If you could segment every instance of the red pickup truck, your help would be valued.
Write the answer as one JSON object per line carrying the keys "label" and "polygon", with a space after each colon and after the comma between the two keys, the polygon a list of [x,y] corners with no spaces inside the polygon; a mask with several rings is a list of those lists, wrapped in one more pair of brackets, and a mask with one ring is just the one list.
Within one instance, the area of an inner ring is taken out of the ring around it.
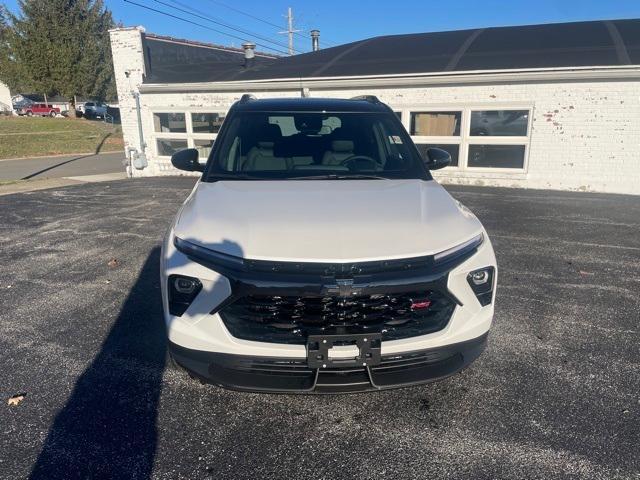
{"label": "red pickup truck", "polygon": [[18,113],[20,115],[24,115],[31,116],[36,115],[45,116],[49,116],[53,117],[60,113],[60,109],[49,104],[41,103],[35,103],[22,107]]}

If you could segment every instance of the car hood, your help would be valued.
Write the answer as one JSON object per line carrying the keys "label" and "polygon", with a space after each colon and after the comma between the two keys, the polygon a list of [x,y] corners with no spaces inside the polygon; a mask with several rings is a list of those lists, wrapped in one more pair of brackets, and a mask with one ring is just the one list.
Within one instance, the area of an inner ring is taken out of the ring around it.
{"label": "car hood", "polygon": [[220,181],[212,183],[199,182],[183,206],[174,227],[174,233],[177,237],[226,254],[252,259],[321,262],[349,262],[413,257],[438,253],[468,240],[482,231],[482,226],[475,216],[462,207],[435,181],[409,180],[289,180],[285,181]]}

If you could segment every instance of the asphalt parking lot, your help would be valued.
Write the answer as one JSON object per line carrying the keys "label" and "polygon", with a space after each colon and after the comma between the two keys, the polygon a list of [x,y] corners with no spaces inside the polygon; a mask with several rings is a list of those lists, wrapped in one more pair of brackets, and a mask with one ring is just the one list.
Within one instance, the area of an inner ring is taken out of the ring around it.
{"label": "asphalt parking lot", "polygon": [[[165,178],[89,184],[0,197],[0,453],[0,478],[217,478],[452,478],[557,478],[640,479],[640,347],[640,197],[461,187],[449,190],[480,217],[492,238],[500,269],[497,311],[488,349],[472,367],[444,381],[424,386],[376,393],[335,396],[299,396],[244,394],[200,384],[167,365],[158,279],[159,242],[173,216],[193,184],[192,178]],[[18,393],[27,393],[18,406],[7,406],[7,398]]]}

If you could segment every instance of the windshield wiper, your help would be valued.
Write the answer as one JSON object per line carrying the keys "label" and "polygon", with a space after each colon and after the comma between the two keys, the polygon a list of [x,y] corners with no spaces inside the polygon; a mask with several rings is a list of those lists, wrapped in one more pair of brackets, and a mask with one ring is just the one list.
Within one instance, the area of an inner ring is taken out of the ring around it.
{"label": "windshield wiper", "polygon": [[353,180],[351,179],[360,180],[385,180],[388,178],[380,176],[369,174],[326,174],[322,175],[312,175],[291,177],[287,177],[286,179],[293,180],[322,180],[326,179],[331,180]]}

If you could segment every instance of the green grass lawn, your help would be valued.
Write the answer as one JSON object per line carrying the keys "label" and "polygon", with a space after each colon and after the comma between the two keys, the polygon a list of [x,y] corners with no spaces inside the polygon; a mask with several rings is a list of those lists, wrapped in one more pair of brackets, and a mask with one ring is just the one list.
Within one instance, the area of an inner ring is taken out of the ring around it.
{"label": "green grass lawn", "polygon": [[0,159],[73,153],[100,152],[123,150],[122,132],[119,126],[112,126],[103,122],[84,119],[28,117],[10,117],[0,116]]}

